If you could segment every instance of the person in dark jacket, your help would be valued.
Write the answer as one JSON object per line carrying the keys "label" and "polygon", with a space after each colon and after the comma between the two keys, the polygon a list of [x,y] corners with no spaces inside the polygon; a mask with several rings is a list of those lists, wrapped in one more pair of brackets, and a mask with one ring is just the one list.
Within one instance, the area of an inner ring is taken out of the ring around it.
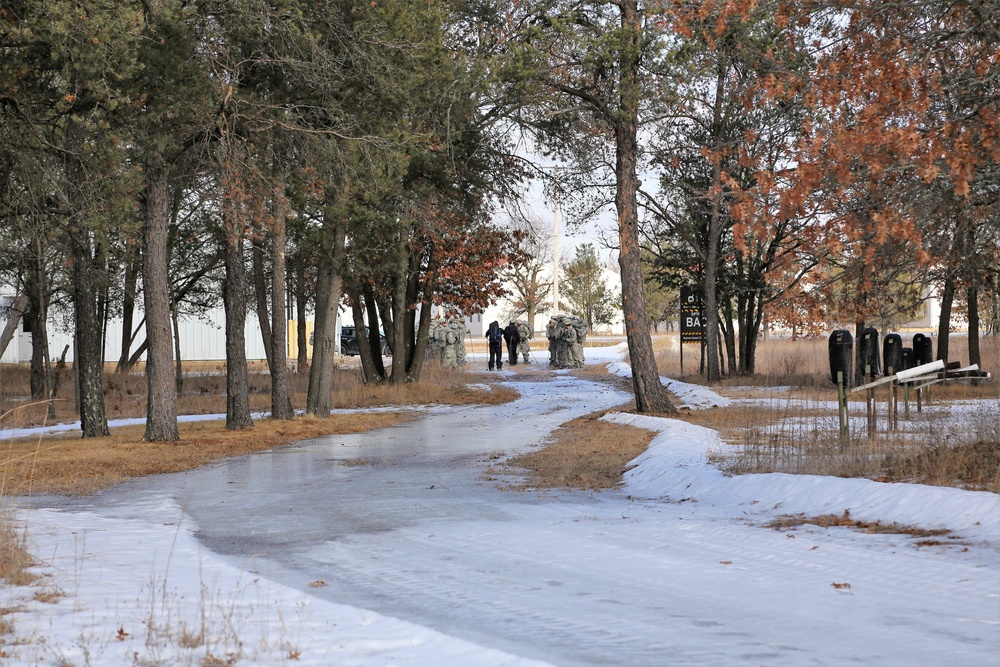
{"label": "person in dark jacket", "polygon": [[489,350],[489,357],[488,368],[492,371],[494,367],[498,370],[502,370],[502,359],[503,331],[496,320],[490,323],[485,336],[488,342]]}
{"label": "person in dark jacket", "polygon": [[511,321],[507,327],[503,331],[503,336],[507,346],[509,364],[512,366],[517,364],[517,355],[518,345],[520,341],[520,334],[515,322]]}

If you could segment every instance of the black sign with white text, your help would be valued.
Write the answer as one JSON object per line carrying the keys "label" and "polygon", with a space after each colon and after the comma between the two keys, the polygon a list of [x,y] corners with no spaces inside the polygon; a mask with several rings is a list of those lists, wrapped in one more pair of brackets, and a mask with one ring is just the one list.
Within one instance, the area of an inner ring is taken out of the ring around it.
{"label": "black sign with white text", "polygon": [[705,341],[705,319],[700,298],[697,292],[686,286],[681,286],[680,291],[680,329],[681,343],[700,343]]}

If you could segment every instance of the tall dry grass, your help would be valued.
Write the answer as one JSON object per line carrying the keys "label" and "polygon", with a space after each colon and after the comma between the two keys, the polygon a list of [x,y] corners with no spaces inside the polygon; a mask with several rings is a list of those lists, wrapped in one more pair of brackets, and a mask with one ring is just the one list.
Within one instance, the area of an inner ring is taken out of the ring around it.
{"label": "tall dry grass", "polygon": [[[348,360],[334,369],[332,404],[333,408],[354,408],[378,406],[465,402],[469,403],[500,402],[511,400],[502,390],[464,389],[469,374],[432,365],[425,366],[420,382],[398,386],[387,384],[366,384],[356,362]],[[0,368],[0,413],[10,413],[0,421],[0,428],[26,428],[49,423],[71,422],[78,418],[72,381],[64,381],[53,405],[55,416],[49,417],[49,405],[43,402],[31,403],[27,366],[2,364]],[[190,375],[185,377],[182,392],[177,396],[178,414],[220,414],[226,412],[226,389],[225,366],[217,362],[184,365]],[[146,380],[140,369],[128,375],[105,374],[105,407],[109,419],[146,417]],[[266,412],[270,410],[270,375],[258,364],[253,364],[249,373],[250,405],[253,412]],[[291,373],[290,380],[293,407],[305,407],[309,373]]]}
{"label": "tall dry grass", "polygon": [[865,478],[889,482],[907,482],[1000,492],[1000,424],[994,415],[1000,403],[1000,389],[993,382],[976,387],[965,383],[934,387],[934,399],[918,413],[915,394],[911,391],[909,419],[905,418],[905,404],[899,403],[899,430],[888,429],[887,410],[888,388],[876,393],[876,432],[868,436],[864,403],[858,400],[848,403],[853,425],[846,439],[840,436],[835,393],[831,389],[823,401],[789,396],[736,404],[740,407],[720,412],[713,427],[718,429],[723,440],[734,448],[720,457],[715,462],[730,474],[772,472]]}
{"label": "tall dry grass", "polygon": [[[746,385],[766,387],[794,387],[807,390],[814,388],[826,389],[832,386],[829,376],[828,338],[800,338],[794,341],[786,337],[772,336],[758,342],[754,376],[727,376],[720,384],[721,388]],[[662,375],[696,383],[704,383],[704,378],[699,372],[700,346],[691,344],[684,345],[684,366],[681,374],[679,344],[677,334],[654,336],[653,341],[658,368]],[[991,335],[980,337],[981,369],[994,373],[1000,372],[1000,336]],[[961,362],[963,366],[968,364],[968,337],[964,334],[952,334],[950,338],[950,360]],[[948,393],[958,395],[963,393],[959,388],[972,386],[972,383],[951,383]],[[910,345],[912,334],[903,334],[904,347]],[[936,335],[933,339],[935,354],[938,348]],[[969,394],[975,397],[976,391]]]}
{"label": "tall dry grass", "polygon": [[[756,401],[706,413],[694,413],[680,417],[719,430],[723,440],[736,446],[734,452],[717,461],[729,473],[781,472],[906,481],[1000,492],[1000,446],[995,411],[1000,402],[1000,385],[994,377],[987,381],[956,380],[931,386],[920,398],[933,404],[933,409],[916,415],[916,395],[911,395],[913,421],[903,433],[886,433],[884,426],[870,439],[865,428],[841,442],[836,405],[836,389],[829,377],[828,338],[798,339],[772,337],[759,343],[754,377],[727,377],[714,388],[720,392]],[[661,373],[678,377],[680,369],[676,338],[662,337],[656,342],[657,359]],[[996,373],[1000,368],[1000,337],[988,336],[980,339],[981,369]],[[685,345],[685,381],[704,382],[697,372],[699,345]],[[950,359],[968,365],[968,337],[954,333],[950,339]],[[882,388],[877,396],[884,417],[887,389]],[[951,411],[964,410],[957,429]],[[864,408],[854,403],[852,413],[864,415]],[[909,345],[913,334],[904,334],[904,346]],[[851,398],[863,401],[862,394]]]}

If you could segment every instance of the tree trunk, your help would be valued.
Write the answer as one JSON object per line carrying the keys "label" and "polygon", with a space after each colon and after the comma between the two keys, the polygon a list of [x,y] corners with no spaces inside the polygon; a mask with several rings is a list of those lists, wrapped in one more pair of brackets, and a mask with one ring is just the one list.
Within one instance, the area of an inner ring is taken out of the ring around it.
{"label": "tree trunk", "polygon": [[[345,254],[346,232],[346,219],[338,214],[335,221],[330,221],[328,213],[324,215],[324,224],[327,229],[332,229],[333,237],[332,253],[320,268],[321,274],[317,282],[317,289],[313,355],[310,371],[309,395],[307,399],[307,412],[323,418],[329,417],[331,406],[331,394],[333,386],[334,358],[336,347],[339,343],[337,339],[336,320],[343,280],[342,276]],[[324,284],[324,292],[320,292],[320,283]]]}
{"label": "tree trunk", "polygon": [[183,367],[179,327],[179,323],[178,308],[176,303],[172,301],[171,310],[171,317],[173,333],[175,368],[175,389],[178,397],[182,396],[183,392]]}
{"label": "tree trunk", "polygon": [[[392,372],[390,383],[397,386],[407,383],[407,353],[405,317],[407,304],[407,293],[411,251],[411,227],[405,224],[399,231],[399,238],[397,242],[395,269],[393,279],[393,292],[391,301],[392,313],[392,327],[386,326],[386,335],[394,352],[391,363]],[[378,349],[373,346],[373,354],[382,356],[380,337],[376,335],[371,338]]]}
{"label": "tree trunk", "polygon": [[721,210],[721,157],[718,141],[721,130],[721,111],[725,80],[723,67],[720,61],[717,74],[712,132],[713,147],[709,157],[712,162],[712,195],[706,253],[704,296],[706,321],[706,337],[708,349],[713,352],[708,355],[708,365],[707,378],[710,383],[721,380],[721,372],[717,355],[713,353],[717,348],[718,315],[717,294],[719,255],[722,231]]}
{"label": "tree trunk", "polygon": [[309,367],[309,359],[307,325],[307,296],[304,281],[304,270],[301,266],[296,269],[295,292],[296,312],[297,322],[296,327],[297,349],[297,360],[296,369],[297,373],[304,373]]}
{"label": "tree trunk", "polygon": [[[719,319],[720,335],[720,367],[724,369],[728,367],[728,373],[737,372],[742,355],[742,330],[737,338],[737,326],[734,322],[731,296],[725,295],[720,304],[721,310]],[[745,307],[739,306],[735,321],[742,327],[742,316],[745,312]]]}
{"label": "tree trunk", "polygon": [[145,314],[147,358],[146,368],[147,386],[147,418],[144,439],[148,441],[179,441],[176,407],[176,390],[174,386],[170,313],[169,249],[168,243],[169,227],[168,169],[161,154],[152,149],[147,157],[146,173],[145,212],[143,235],[143,293]]}
{"label": "tree trunk", "polygon": [[352,312],[355,324],[355,334],[359,342],[359,355],[362,367],[363,377],[366,383],[370,382],[374,382],[377,375],[374,366],[370,346],[363,344],[367,339],[367,330],[364,319],[364,311],[361,306],[362,301],[360,293],[355,289],[351,292]]}
{"label": "tree trunk", "polygon": [[637,411],[641,413],[672,413],[677,412],[660,380],[653,348],[643,286],[638,221],[637,192],[638,188],[637,165],[638,152],[637,127],[639,104],[641,94],[639,64],[639,35],[643,18],[639,12],[637,0],[628,0],[621,3],[621,22],[625,39],[628,43],[620,51],[619,73],[621,102],[619,112],[614,121],[616,157],[616,184],[615,203],[618,217],[619,237],[619,263],[622,288],[622,301],[627,341],[632,367],[632,378]]}
{"label": "tree trunk", "polygon": [[141,255],[135,243],[127,241],[123,290],[122,333],[119,359],[116,366],[115,373],[127,372],[128,361],[130,354],[130,350],[134,335],[133,329],[137,290],[138,278],[141,267]]}
{"label": "tree trunk", "polygon": [[286,210],[284,200],[284,178],[278,178],[281,190],[277,195],[273,226],[270,237],[271,241],[272,274],[271,287],[271,307],[272,323],[270,335],[271,349],[269,360],[271,377],[271,418],[289,420],[295,416],[290,397],[289,376],[287,358],[286,270],[286,239],[285,224]]}
{"label": "tree trunk", "polygon": [[862,338],[862,334],[866,326],[866,321],[862,318],[855,320],[854,345],[854,372],[852,376],[854,386],[859,386],[871,380],[865,375],[866,365],[861,355],[861,347],[860,342]]}
{"label": "tree trunk", "polygon": [[[425,282],[421,292],[417,276],[415,270],[411,287],[414,292],[412,302],[416,304],[419,298],[420,310],[419,322],[416,327],[415,338],[412,354],[408,365],[407,372],[412,381],[419,382],[426,353],[427,341],[431,323],[433,285],[429,279]],[[432,249],[426,259],[428,277],[434,275],[437,270],[437,263]]]}
{"label": "tree trunk", "polygon": [[949,340],[951,313],[956,287],[955,279],[951,276],[946,278],[943,288],[941,299],[941,310],[938,328],[938,344],[937,359],[943,360],[947,364],[949,356]]}
{"label": "tree trunk", "polygon": [[[104,400],[102,328],[98,313],[99,288],[97,282],[97,264],[100,260],[100,252],[95,250],[91,239],[92,233],[85,224],[86,207],[79,192],[80,168],[71,158],[67,167],[67,182],[71,191],[70,204],[74,210],[70,211],[69,230],[70,260],[72,264],[72,284],[76,347],[74,365],[77,369],[81,427],[83,438],[105,436],[109,434]],[[68,131],[71,152],[79,152],[80,130],[71,124]]]}
{"label": "tree trunk", "polygon": [[[361,366],[365,373],[365,382],[386,382],[385,366],[382,362],[381,339],[379,332],[383,325],[379,324],[379,304],[375,297],[375,292],[370,285],[366,285],[360,289],[365,305],[364,311],[368,317],[368,322],[361,321],[364,326],[364,335],[358,332],[358,349],[361,359]],[[387,323],[383,326],[392,329],[392,323]]]}
{"label": "tree trunk", "polygon": [[[364,285],[363,290],[365,309],[367,317],[366,337],[359,337],[359,348],[366,340],[371,359],[371,363],[375,373],[368,381],[381,382],[387,381],[387,377],[381,353],[381,336],[380,331],[384,329],[388,336],[392,336],[393,324],[388,316],[389,312],[388,306],[383,305],[378,302],[370,285]],[[380,325],[380,313],[382,313],[382,322]]]}
{"label": "tree trunk", "polygon": [[[991,336],[996,337],[1000,331],[1000,277],[995,272],[988,277],[990,308],[989,323],[987,328]],[[2,345],[0,345],[0,354],[2,354]]]}
{"label": "tree trunk", "polygon": [[25,320],[30,328],[32,349],[29,370],[29,384],[32,401],[41,401],[46,399],[49,393],[50,385],[49,379],[50,375],[49,369],[47,327],[44,310],[37,310],[32,306],[25,315]]}
{"label": "tree trunk", "polygon": [[0,358],[4,354],[18,328],[25,311],[28,307],[28,298],[22,293],[16,296],[11,307],[8,319],[0,336]]}
{"label": "tree trunk", "polygon": [[[265,273],[264,260],[263,238],[255,237],[252,243],[252,263],[256,313],[262,336],[266,359],[269,370],[273,370],[272,357],[272,333],[268,308],[268,287]],[[258,230],[258,235],[263,236],[265,230]]]}
{"label": "tree trunk", "polygon": [[979,290],[977,282],[974,279],[967,289],[968,335],[968,340],[969,364],[981,364],[980,337],[980,321],[978,299]]}
{"label": "tree trunk", "polygon": [[423,365],[426,355],[426,346],[432,320],[431,315],[431,303],[430,294],[431,290],[427,288],[425,297],[422,301],[417,329],[412,361],[409,366],[408,374],[413,382],[419,382],[422,372]]}
{"label": "tree trunk", "polygon": [[333,283],[332,258],[328,251],[321,255],[317,272],[315,300],[315,319],[313,333],[313,351],[308,384],[306,412],[310,414],[315,414],[318,399],[320,371],[318,366],[323,355],[324,343],[326,339],[327,316]]}
{"label": "tree trunk", "polygon": [[230,430],[241,430],[254,427],[250,411],[248,373],[245,332],[246,314],[244,244],[243,222],[238,219],[232,202],[223,202],[223,225],[225,237],[225,255],[224,308],[225,312],[227,399],[226,428]]}

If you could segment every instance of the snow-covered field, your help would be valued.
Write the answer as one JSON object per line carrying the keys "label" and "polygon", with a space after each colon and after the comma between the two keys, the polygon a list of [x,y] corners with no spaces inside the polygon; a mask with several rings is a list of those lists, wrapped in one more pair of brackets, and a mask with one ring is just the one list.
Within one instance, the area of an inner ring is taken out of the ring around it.
{"label": "snow-covered field", "polygon": [[[623,393],[555,371],[548,382],[514,382],[524,397],[512,405],[429,409],[421,420],[380,432],[318,439],[176,475],[144,479],[87,499],[34,498],[16,510],[44,576],[39,588],[0,588],[0,603],[14,632],[0,635],[0,665],[453,665],[457,666],[556,665],[1000,665],[1000,495],[862,480],[776,474],[726,477],[706,463],[706,454],[722,447],[713,431],[672,420],[611,413],[605,419],[656,430],[659,434],[627,475],[622,490],[604,493],[507,491],[490,465],[503,456],[533,449],[561,421],[624,401]],[[770,529],[763,524],[782,514],[841,514],[847,509],[855,519],[952,530],[940,545],[919,546],[907,535],[872,535],[847,528]],[[726,401],[701,387],[674,384],[671,388],[692,410]],[[587,348],[588,359],[625,375],[615,348]]]}

